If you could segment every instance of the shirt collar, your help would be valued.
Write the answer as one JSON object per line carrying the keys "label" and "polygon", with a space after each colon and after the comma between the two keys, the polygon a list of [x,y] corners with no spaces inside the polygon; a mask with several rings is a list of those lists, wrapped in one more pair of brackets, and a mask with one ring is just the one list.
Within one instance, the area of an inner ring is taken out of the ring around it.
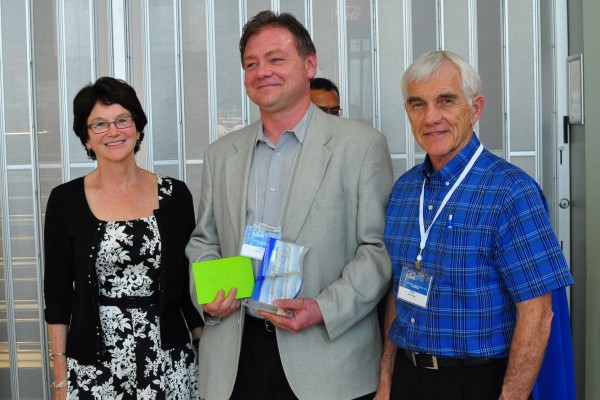
{"label": "shirt collar", "polygon": [[477,136],[473,133],[472,137],[462,150],[449,162],[437,172],[432,172],[431,162],[427,154],[422,166],[422,173],[425,178],[435,178],[447,181],[452,181],[458,178],[480,145],[480,141]]}
{"label": "shirt collar", "polygon": [[[302,118],[297,124],[294,128],[284,131],[284,132],[290,132],[295,135],[298,141],[302,144],[305,138],[309,123],[312,117],[314,110],[315,105],[311,103],[308,109]],[[273,145],[271,141],[267,138],[264,132],[262,121],[261,121],[258,128],[257,143],[262,141],[270,145]]]}

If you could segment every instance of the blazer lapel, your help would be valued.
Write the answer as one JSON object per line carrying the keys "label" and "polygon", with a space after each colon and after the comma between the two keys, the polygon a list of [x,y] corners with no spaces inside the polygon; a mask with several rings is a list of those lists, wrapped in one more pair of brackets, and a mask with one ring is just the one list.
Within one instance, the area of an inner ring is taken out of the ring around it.
{"label": "blazer lapel", "polygon": [[248,181],[248,177],[252,159],[253,151],[256,143],[256,139],[258,124],[251,124],[244,132],[240,132],[239,137],[234,143],[234,151],[230,154],[224,156],[228,158],[225,163],[226,191],[226,195],[230,217],[234,228],[235,240],[241,240],[246,224],[246,209]]}
{"label": "blazer lapel", "polygon": [[314,112],[309,125],[295,173],[286,212],[283,228],[284,240],[295,242],[307,216],[322,180],[331,156],[331,153],[325,146],[332,136],[329,126],[319,113]]}

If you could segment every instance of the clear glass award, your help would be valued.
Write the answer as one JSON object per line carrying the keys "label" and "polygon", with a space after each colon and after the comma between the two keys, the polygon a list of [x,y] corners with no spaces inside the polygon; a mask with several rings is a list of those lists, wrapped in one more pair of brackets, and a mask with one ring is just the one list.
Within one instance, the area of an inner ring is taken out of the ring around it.
{"label": "clear glass award", "polygon": [[267,242],[259,271],[257,275],[253,292],[251,297],[245,300],[244,304],[249,307],[275,313],[286,316],[291,316],[290,312],[286,310],[279,309],[273,305],[273,301],[280,299],[292,299],[297,297],[302,287],[303,281],[303,259],[307,249],[303,246],[273,238],[270,238]]}

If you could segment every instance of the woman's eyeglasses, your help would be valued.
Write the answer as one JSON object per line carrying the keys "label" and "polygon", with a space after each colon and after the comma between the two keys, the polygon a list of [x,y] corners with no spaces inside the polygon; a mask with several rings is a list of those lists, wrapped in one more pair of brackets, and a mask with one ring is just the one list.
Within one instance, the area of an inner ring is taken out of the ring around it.
{"label": "woman's eyeglasses", "polygon": [[95,134],[101,134],[109,131],[111,124],[114,124],[117,129],[123,129],[128,128],[132,126],[134,121],[134,117],[130,115],[128,116],[124,116],[120,117],[116,120],[111,122],[105,121],[99,121],[86,126]]}

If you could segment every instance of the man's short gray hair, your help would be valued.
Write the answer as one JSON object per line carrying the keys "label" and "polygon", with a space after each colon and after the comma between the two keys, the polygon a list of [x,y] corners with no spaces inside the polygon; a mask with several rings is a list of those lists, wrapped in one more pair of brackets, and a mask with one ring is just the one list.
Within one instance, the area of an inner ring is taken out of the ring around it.
{"label": "man's short gray hair", "polygon": [[408,85],[412,83],[419,83],[426,80],[435,74],[437,74],[445,61],[449,61],[459,69],[462,80],[462,88],[470,107],[475,96],[481,93],[481,79],[479,75],[469,63],[456,54],[449,51],[439,50],[425,53],[414,61],[405,72],[402,77],[401,86],[404,100],[406,101]]}

